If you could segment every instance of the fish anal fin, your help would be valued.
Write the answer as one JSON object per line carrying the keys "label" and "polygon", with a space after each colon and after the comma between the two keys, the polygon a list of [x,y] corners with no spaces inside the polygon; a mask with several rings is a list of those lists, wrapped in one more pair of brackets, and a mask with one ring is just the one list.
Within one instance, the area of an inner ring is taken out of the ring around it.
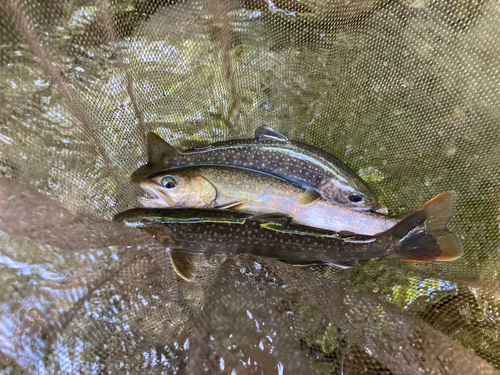
{"label": "fish anal fin", "polygon": [[170,257],[172,265],[176,273],[183,279],[187,281],[192,281],[194,277],[195,267],[195,260],[194,258],[195,254],[186,253],[181,251],[175,250],[170,250]]}
{"label": "fish anal fin", "polygon": [[245,201],[234,201],[236,202],[225,203],[227,204],[217,205],[213,207],[216,209],[238,209],[242,207],[248,203]]}
{"label": "fish anal fin", "polygon": [[320,193],[315,189],[313,188],[308,188],[303,194],[299,201],[299,204],[307,206],[312,204],[318,201],[321,197]]}
{"label": "fish anal fin", "polygon": [[280,133],[276,131],[270,127],[266,125],[261,125],[263,126],[260,126],[256,129],[254,134],[257,141],[271,141],[289,142],[289,139]]}

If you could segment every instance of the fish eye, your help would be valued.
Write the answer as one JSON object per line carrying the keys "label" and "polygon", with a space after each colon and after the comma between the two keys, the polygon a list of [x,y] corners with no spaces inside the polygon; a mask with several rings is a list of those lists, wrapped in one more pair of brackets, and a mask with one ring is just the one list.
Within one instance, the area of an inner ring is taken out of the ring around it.
{"label": "fish eye", "polygon": [[359,194],[354,193],[349,195],[349,200],[352,202],[357,203],[361,201],[362,201],[363,197]]}
{"label": "fish eye", "polygon": [[164,176],[160,181],[160,183],[164,188],[169,189],[175,188],[177,186],[177,182],[175,178],[171,176]]}

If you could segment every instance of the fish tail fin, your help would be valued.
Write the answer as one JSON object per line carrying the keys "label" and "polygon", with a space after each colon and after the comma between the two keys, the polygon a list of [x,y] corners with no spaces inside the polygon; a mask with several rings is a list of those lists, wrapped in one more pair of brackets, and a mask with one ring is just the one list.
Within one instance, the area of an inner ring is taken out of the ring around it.
{"label": "fish tail fin", "polygon": [[419,262],[438,261],[450,261],[456,259],[461,256],[463,251],[461,243],[459,239],[454,233],[446,228],[453,216],[454,210],[454,202],[455,194],[452,192],[447,192],[439,195],[429,201],[409,214],[396,225],[384,233],[398,240],[400,245],[399,249],[393,253],[387,258]]}
{"label": "fish tail fin", "polygon": [[147,164],[138,168],[131,176],[132,183],[138,183],[143,177],[164,169],[168,169],[171,165],[173,160],[179,157],[180,153],[172,146],[155,133],[149,132],[147,135],[147,146],[148,160]]}

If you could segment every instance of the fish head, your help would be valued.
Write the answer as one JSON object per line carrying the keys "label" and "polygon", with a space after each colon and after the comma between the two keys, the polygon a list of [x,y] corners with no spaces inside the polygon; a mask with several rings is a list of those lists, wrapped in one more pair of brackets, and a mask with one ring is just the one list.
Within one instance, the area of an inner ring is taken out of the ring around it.
{"label": "fish head", "polygon": [[377,206],[377,200],[373,191],[366,183],[360,184],[354,184],[346,179],[343,179],[339,176],[326,178],[318,185],[318,191],[324,199],[348,208],[358,211],[370,211]]}
{"label": "fish head", "polygon": [[145,207],[150,208],[181,207],[208,207],[214,204],[217,193],[216,189],[209,181],[199,174],[194,171],[190,172],[181,172],[172,170],[159,172],[149,176],[144,177],[140,182],[140,187],[147,192],[150,196],[149,198],[143,197],[138,198],[139,203]]}

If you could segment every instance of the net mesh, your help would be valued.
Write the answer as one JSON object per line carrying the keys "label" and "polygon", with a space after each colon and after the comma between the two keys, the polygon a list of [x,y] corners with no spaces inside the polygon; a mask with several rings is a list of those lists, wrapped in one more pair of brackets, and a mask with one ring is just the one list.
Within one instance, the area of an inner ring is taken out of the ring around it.
{"label": "net mesh", "polygon": [[[199,374],[203,373],[384,374],[500,374],[498,251],[499,245],[500,76],[499,69],[500,9],[496,1],[255,0],[123,1],[4,0],[0,5],[0,271],[0,373],[136,373]],[[252,137],[255,128],[266,123],[293,140],[304,141],[340,157],[370,184],[393,216],[411,210],[443,191],[454,190],[458,195],[456,215],[450,227],[461,237],[465,253],[461,259],[448,263],[423,264],[371,260],[346,271],[326,266],[300,269],[271,260],[253,257],[198,256],[194,283],[178,279],[170,265],[168,251],[145,234],[109,221],[114,214],[137,205],[140,188],[130,183],[130,174],[146,161],[145,133],[152,130],[181,150],[195,143]]]}

